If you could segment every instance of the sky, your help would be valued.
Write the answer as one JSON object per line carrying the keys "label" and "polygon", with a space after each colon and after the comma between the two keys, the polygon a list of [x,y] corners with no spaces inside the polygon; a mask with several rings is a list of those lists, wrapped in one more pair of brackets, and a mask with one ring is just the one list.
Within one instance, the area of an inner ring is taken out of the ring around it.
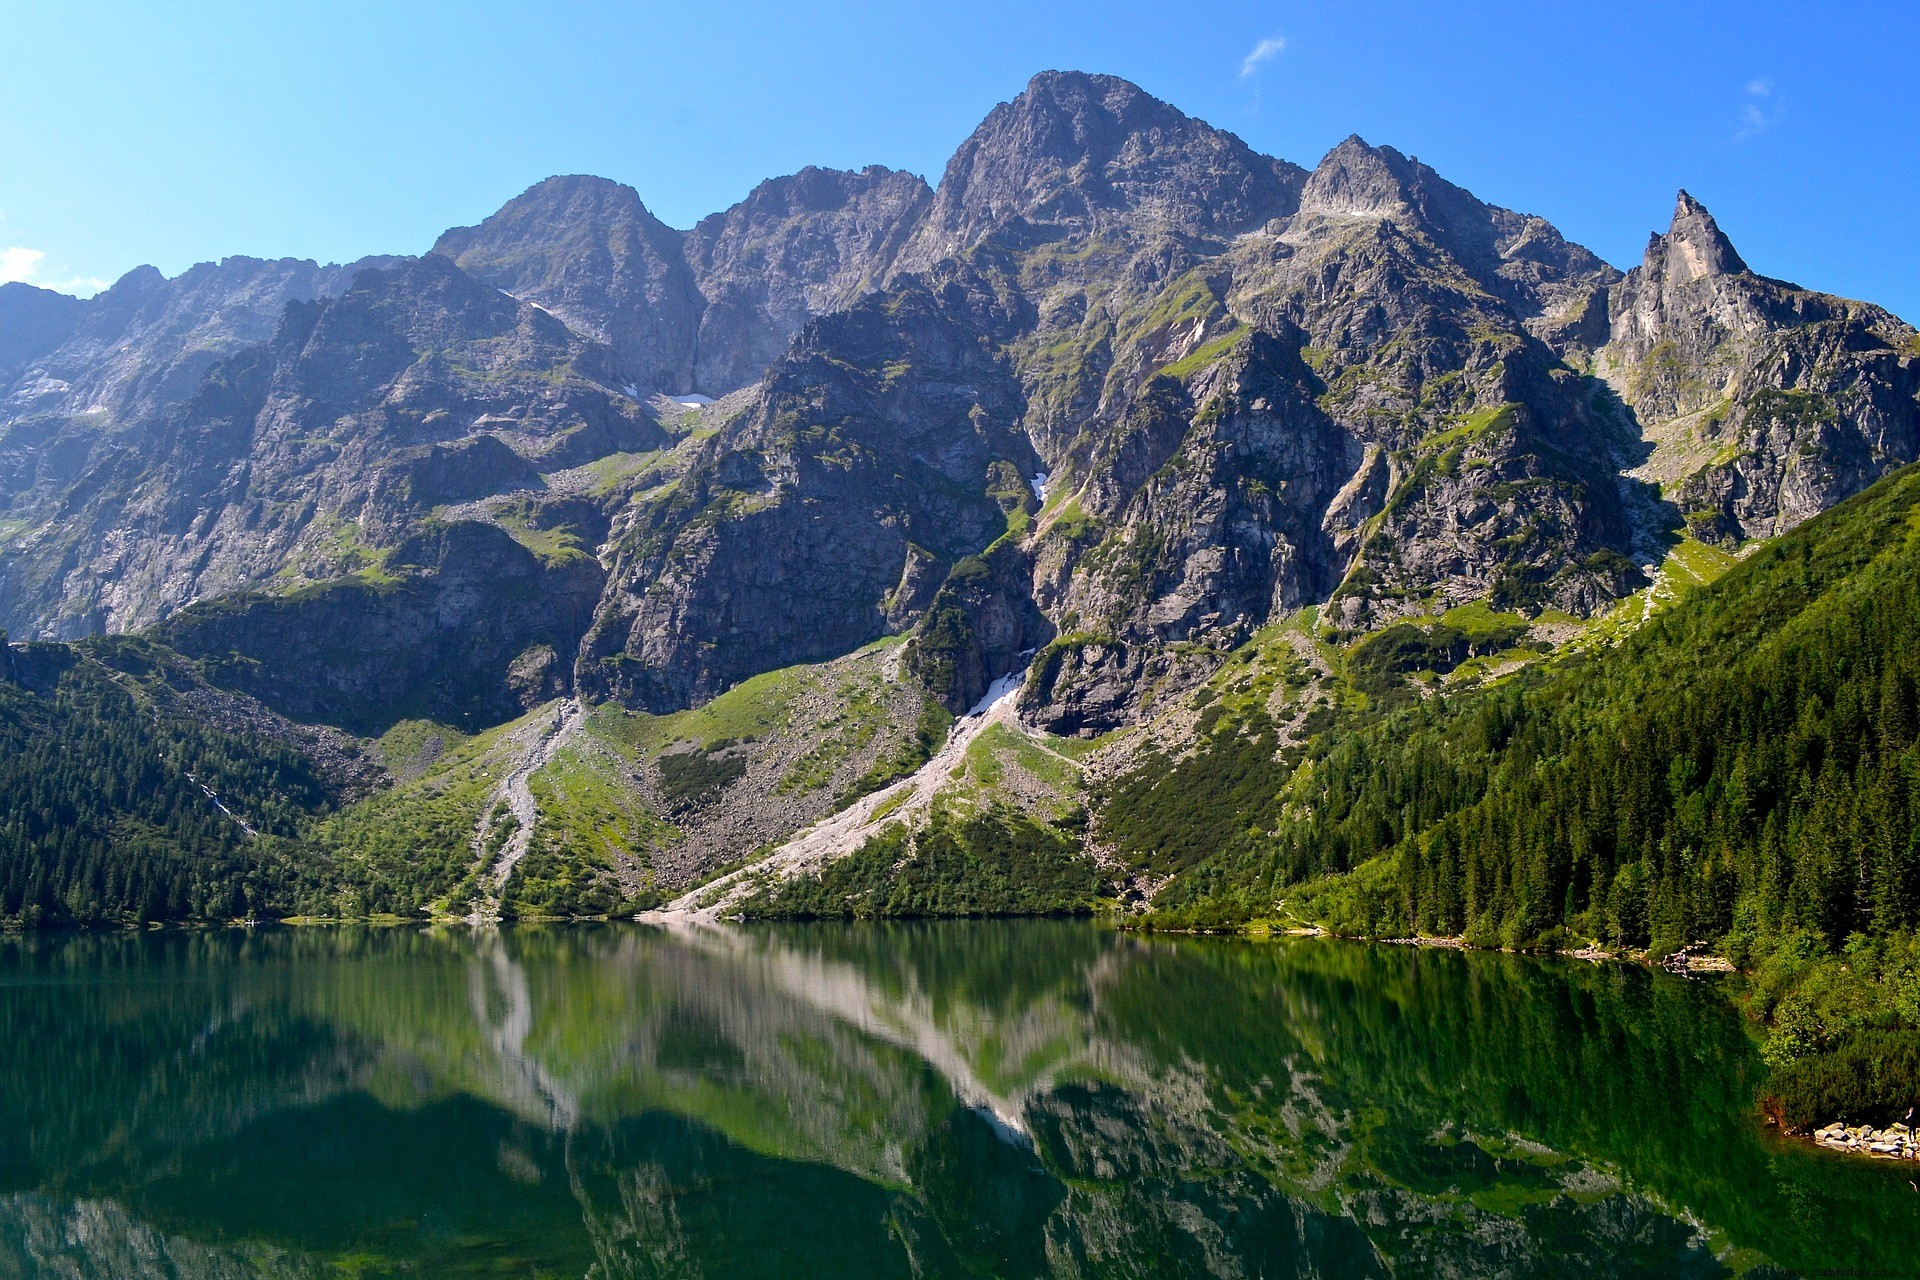
{"label": "sky", "polygon": [[525,187],[551,174],[589,172],[629,183],[668,224],[683,227],[742,198],[757,181],[804,167],[884,164],[938,179],[946,159],[985,114],[1043,68],[1115,73],[1266,152],[1309,166],[1350,132],[1414,155],[1488,201],[1543,216],[1617,266],[1632,266],[1684,187],[1708,205],[1753,269],[1823,290],[1870,299],[1920,323],[1920,154],[1913,133],[1920,76],[1920,3],[1891,3],[1281,3],[962,3],[566,3],[255,0],[125,4],[0,0],[0,277],[87,294],[143,262],[174,275],[196,262],[238,253],[345,261],[373,253],[424,251],[445,227],[476,222]]}

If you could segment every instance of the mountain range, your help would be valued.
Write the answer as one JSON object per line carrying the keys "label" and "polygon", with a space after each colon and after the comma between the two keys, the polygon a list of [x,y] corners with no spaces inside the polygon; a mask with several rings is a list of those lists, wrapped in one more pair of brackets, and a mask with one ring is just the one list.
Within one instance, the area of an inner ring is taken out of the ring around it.
{"label": "mountain range", "polygon": [[[690,910],[767,901],[769,867],[803,877],[878,839],[960,859],[913,909],[1045,907],[1009,888],[1036,864],[1084,899],[1152,899],[1177,871],[1104,816],[1152,760],[1158,777],[1217,725],[1222,673],[1258,668],[1267,724],[1245,736],[1271,762],[1353,715],[1504,673],[1616,630],[1920,457],[1920,332],[1882,309],[1758,275],[1688,193],[1625,274],[1535,217],[1488,204],[1415,159],[1351,136],[1309,168],[1271,157],[1114,77],[1048,71],[986,117],[931,186],[908,172],[802,169],[683,232],[660,223],[633,189],[596,176],[551,177],[422,253],[333,266],[231,257],[169,279],[144,266],[85,301],[19,284],[0,285],[0,616],[19,723],[82,706],[110,739],[131,721],[179,726],[140,768],[229,767],[228,791],[193,782],[244,831],[175,838],[150,886],[165,914],[606,910],[678,898]],[[101,809],[67,873],[31,877],[79,817],[19,825],[0,913],[114,917],[151,904],[105,885],[125,818]],[[193,871],[195,839],[213,840],[247,888]]]}

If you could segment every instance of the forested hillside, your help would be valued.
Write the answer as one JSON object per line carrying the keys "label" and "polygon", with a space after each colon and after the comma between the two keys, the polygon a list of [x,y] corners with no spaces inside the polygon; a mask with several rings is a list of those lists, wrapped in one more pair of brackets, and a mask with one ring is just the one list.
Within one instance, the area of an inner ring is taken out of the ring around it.
{"label": "forested hillside", "polygon": [[1314,739],[1295,769],[1252,747],[1245,722],[1223,729],[1152,792],[1116,788],[1107,831],[1123,844],[1179,845],[1182,828],[1151,795],[1179,796],[1195,822],[1207,821],[1206,794],[1235,809],[1238,820],[1211,830],[1155,905],[1221,920],[1271,914],[1301,884],[1351,872],[1339,892],[1316,899],[1344,925],[1369,933],[1463,934],[1476,943],[1523,946],[1559,930],[1623,945],[1670,950],[1696,940],[1734,943],[1808,929],[1832,941],[1910,930],[1920,916],[1920,749],[1916,749],[1916,689],[1920,675],[1920,471],[1909,468],[1749,557],[1713,585],[1658,613],[1617,645],[1592,644],[1494,683],[1422,698],[1382,718],[1349,710],[1341,726]]}
{"label": "forested hillside", "polygon": [[338,791],[298,749],[263,736],[219,727],[183,696],[196,682],[177,657],[146,641],[108,640],[79,646],[35,645],[9,651],[0,635],[0,850],[0,922],[93,924],[193,918],[235,918],[284,903],[284,871],[262,861],[252,835],[292,835],[307,816],[326,810]]}

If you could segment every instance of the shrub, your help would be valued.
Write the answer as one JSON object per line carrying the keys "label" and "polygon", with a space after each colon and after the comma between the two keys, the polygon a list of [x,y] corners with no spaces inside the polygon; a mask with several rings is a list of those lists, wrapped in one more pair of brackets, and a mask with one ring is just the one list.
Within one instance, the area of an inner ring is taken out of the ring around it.
{"label": "shrub", "polygon": [[1763,1106],[1788,1130],[1804,1130],[1836,1120],[1882,1126],[1903,1120],[1911,1124],[1913,1111],[1920,1106],[1920,1031],[1884,1031],[1861,1033],[1833,1051],[1798,1060],[1774,1072]]}
{"label": "shrub", "polygon": [[710,748],[665,754],[657,759],[662,791],[670,803],[679,808],[691,807],[704,802],[746,773],[746,760],[736,755],[720,755]]}

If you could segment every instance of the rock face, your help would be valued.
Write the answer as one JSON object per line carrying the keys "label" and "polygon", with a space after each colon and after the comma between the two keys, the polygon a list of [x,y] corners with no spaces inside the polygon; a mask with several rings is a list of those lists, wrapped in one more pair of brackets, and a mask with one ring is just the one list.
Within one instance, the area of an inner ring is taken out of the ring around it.
{"label": "rock face", "polygon": [[733,208],[710,216],[686,234],[659,223],[631,188],[592,176],[555,177],[534,186],[476,227],[450,229],[433,247],[477,278],[539,306],[614,350],[617,374],[632,384],[675,394],[694,392],[718,395],[756,381],[808,320],[852,299],[884,269],[931,195],[923,180],[877,166],[856,173],[811,168],[763,183]]}
{"label": "rock face", "polygon": [[[539,309],[475,281],[447,260],[432,257],[364,272],[342,297],[289,306],[274,338],[213,366],[189,401],[138,427],[136,440],[77,438],[71,475],[21,474],[14,508],[60,515],[17,543],[3,563],[9,612],[45,611],[64,635],[145,626],[198,599],[222,598],[169,624],[169,640],[188,652],[255,664],[268,703],[306,718],[358,724],[384,704],[491,721],[519,706],[506,681],[510,664],[529,644],[578,642],[598,591],[600,569],[533,501],[515,525],[468,523],[437,513],[449,499],[543,486],[536,469],[666,443],[667,437],[644,407],[605,385],[612,354]],[[443,658],[461,669],[442,679]],[[591,535],[592,512],[578,520]]]}
{"label": "rock face", "polygon": [[618,376],[647,387],[674,392],[692,390],[693,343],[700,307],[692,276],[681,256],[681,234],[655,219],[631,188],[593,176],[548,178],[512,200],[478,226],[451,229],[432,248],[476,278],[543,309],[576,330],[606,344],[613,351]]}
{"label": "rock face", "polygon": [[210,678],[300,722],[333,724],[354,732],[377,735],[402,718],[430,718],[474,729],[501,722],[566,691],[568,672],[552,658],[573,651],[589,623],[605,574],[585,556],[545,562],[492,524],[465,522],[429,529],[394,550],[383,579],[346,578],[287,593],[238,592],[176,612],[156,629],[157,637],[183,654],[203,660]]}
{"label": "rock face", "polygon": [[704,304],[695,343],[694,387],[716,394],[751,384],[774,362],[809,320],[843,306],[876,284],[932,196],[930,188],[918,176],[871,165],[857,174],[809,167],[794,175],[763,182],[735,207],[702,220],[686,237],[685,254]]}
{"label": "rock face", "polygon": [[170,281],[151,267],[137,268],[95,298],[57,306],[18,292],[0,305],[0,419],[11,423],[55,416],[105,415],[114,422],[146,416],[190,397],[204,373],[224,356],[270,338],[288,304],[344,292],[360,269],[392,263],[392,258],[370,258],[345,266],[322,266],[306,260],[234,257],[197,266]]}
{"label": "rock face", "polygon": [[911,287],[862,301],[809,327],[747,405],[697,450],[674,487],[629,509],[616,527],[610,590],[579,661],[582,690],[658,710],[704,700],[757,671],[842,654],[885,633],[920,580],[988,544],[1033,503],[1023,478],[1038,465],[1018,426],[1023,406],[1010,368],[977,331],[950,314],[926,290]]}
{"label": "rock face", "polygon": [[32,361],[59,346],[70,338],[86,312],[86,304],[77,298],[22,283],[0,284],[0,386],[9,386]]}
{"label": "rock face", "polygon": [[1609,291],[1610,339],[1598,369],[1645,426],[1652,449],[1644,473],[1665,483],[1696,536],[1725,545],[1781,533],[1920,455],[1920,334],[1879,307],[1813,292],[1751,272],[1704,206],[1682,191],[1668,233],[1652,236],[1642,264]]}
{"label": "rock face", "polygon": [[1397,153],[1349,138],[1301,182],[1296,207],[1206,256],[1140,239],[1118,288],[1060,274],[1033,306],[1039,320],[1024,363],[1033,402],[1068,422],[1028,421],[1052,471],[1036,549],[1037,597],[1065,636],[1026,701],[1043,723],[1090,732],[1135,715],[1138,690],[1202,673],[1255,629],[1302,604],[1327,602],[1326,618],[1352,630],[1490,597],[1505,608],[1592,610],[1630,585],[1632,539],[1605,418],[1593,411],[1590,390],[1539,335],[1564,309],[1618,274],[1534,220],[1486,205]]}
{"label": "rock face", "polygon": [[0,288],[0,625],[27,637],[163,626],[170,641],[288,714],[366,728],[398,710],[484,723],[561,692],[662,712],[703,702],[758,671],[841,655],[882,635],[908,633],[901,666],[955,711],[1038,652],[1024,712],[1058,731],[1097,733],[1203,676],[1258,629],[1309,604],[1334,639],[1480,602],[1520,614],[1596,612],[1641,582],[1639,568],[1676,529],[1725,545],[1778,532],[1920,454],[1920,334],[1885,312],[1754,275],[1700,204],[1683,194],[1671,228],[1625,276],[1536,218],[1489,205],[1402,153],[1349,137],[1309,171],[1270,157],[1113,77],[1046,72],[991,114],[953,156],[937,189],[896,170],[801,170],[683,232],[662,225],[629,187],[594,177],[549,178],[474,227],[449,230],[426,257],[335,267],[229,258],[169,281],[144,268],[86,303],[19,286]]}
{"label": "rock face", "polygon": [[1390,147],[1373,147],[1352,135],[1324,158],[1307,181],[1300,200],[1304,217],[1337,226],[1342,218],[1386,221],[1438,247],[1453,264],[1525,322],[1548,322],[1584,312],[1588,290],[1619,280],[1619,273],[1582,247],[1568,242],[1545,220],[1489,205]]}

